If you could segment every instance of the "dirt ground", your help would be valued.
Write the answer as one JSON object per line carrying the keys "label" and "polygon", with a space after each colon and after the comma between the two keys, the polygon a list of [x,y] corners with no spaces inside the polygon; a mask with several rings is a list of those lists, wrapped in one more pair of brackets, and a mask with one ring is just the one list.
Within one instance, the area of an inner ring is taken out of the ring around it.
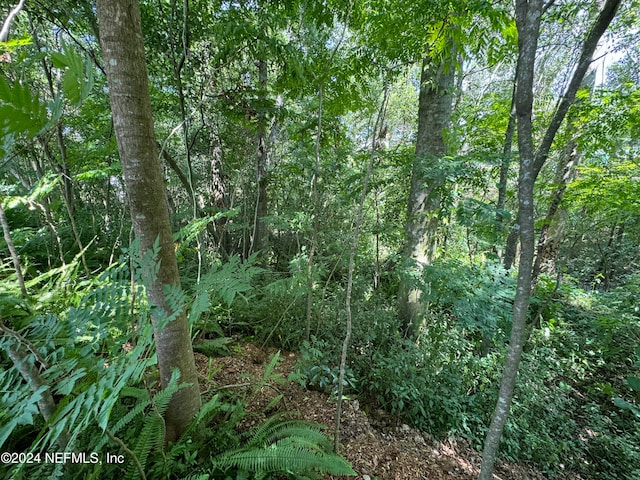
{"label": "dirt ground", "polygon": [[[463,440],[435,441],[427,434],[403,424],[398,425],[397,421],[379,410],[366,415],[357,400],[343,401],[341,440],[342,448],[341,453],[351,464],[359,477],[326,477],[327,479],[354,478],[365,480],[471,480],[479,474],[480,454]],[[204,395],[225,389],[249,390],[263,377],[266,363],[274,350],[265,351],[252,344],[246,344],[230,356],[211,358],[196,352],[196,362]],[[280,353],[281,360],[275,371],[283,375],[284,382],[271,382],[254,397],[248,408],[255,412],[261,412],[275,396],[282,394],[283,399],[277,409],[298,412],[303,419],[326,425],[328,434],[333,431],[335,420],[335,402],[331,401],[325,393],[303,389],[298,383],[286,380],[297,359],[294,353]],[[496,467],[494,480],[547,480],[545,476],[528,465],[500,463]],[[561,480],[585,480],[577,476],[566,476]],[[254,417],[252,423],[258,423],[263,419]]]}

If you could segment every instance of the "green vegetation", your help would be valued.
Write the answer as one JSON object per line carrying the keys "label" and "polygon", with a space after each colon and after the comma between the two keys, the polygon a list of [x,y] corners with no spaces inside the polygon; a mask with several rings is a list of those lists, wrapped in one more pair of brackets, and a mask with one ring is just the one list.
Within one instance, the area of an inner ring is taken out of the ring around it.
{"label": "green vegetation", "polygon": [[[515,165],[523,156],[510,114],[518,49],[515,15],[510,2],[436,2],[362,1],[140,2],[158,165],[164,183],[156,192],[169,211],[174,246],[143,248],[124,173],[129,161],[118,151],[94,4],[65,1],[28,3],[11,21],[10,36],[0,42],[0,210],[4,239],[0,241],[0,437],[0,451],[42,455],[57,452],[113,452],[126,462],[18,462],[0,465],[2,478],[302,479],[355,474],[320,426],[274,411],[279,398],[256,414],[246,408],[260,387],[283,380],[274,372],[279,356],[270,357],[265,375],[243,395],[225,388],[202,393],[201,407],[179,437],[171,440],[166,428],[176,409],[171,400],[190,390],[179,367],[159,375],[166,353],[160,337],[186,316],[193,349],[210,357],[231,354],[238,343],[249,342],[300,353],[291,381],[328,393],[331,401],[357,397],[366,412],[379,409],[436,437],[461,436],[482,452],[508,355],[519,285],[517,227],[522,182]],[[552,478],[568,471],[593,480],[640,479],[640,217],[638,4],[621,4],[604,38],[617,54],[598,70],[586,74],[532,184],[535,253],[522,356],[512,405],[499,448],[500,458],[533,464]],[[541,20],[532,140],[541,146],[582,47],[575,40],[587,36],[598,14],[591,2],[549,2]],[[160,254],[176,255],[181,283],[162,283],[163,305],[152,300],[152,288],[162,279]],[[443,126],[436,138],[427,139],[424,124]]]}

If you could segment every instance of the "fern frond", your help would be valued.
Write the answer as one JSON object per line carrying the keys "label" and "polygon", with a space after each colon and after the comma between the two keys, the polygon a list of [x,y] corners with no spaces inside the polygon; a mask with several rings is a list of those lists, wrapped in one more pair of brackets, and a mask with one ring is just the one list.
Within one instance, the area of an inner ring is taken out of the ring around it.
{"label": "fern frond", "polygon": [[[137,460],[143,471],[145,470],[148,458],[152,450],[161,446],[164,440],[164,422],[162,417],[155,412],[151,412],[146,418],[142,429],[140,433],[137,437],[135,446],[133,452]],[[125,479],[132,480],[139,478],[139,471],[136,462],[130,462]]]}
{"label": "fern frond", "polygon": [[[150,454],[153,450],[161,447],[164,441],[164,421],[163,416],[167,409],[170,401],[173,396],[183,385],[178,384],[180,374],[178,369],[174,369],[169,383],[166,388],[155,395],[151,403],[153,409],[145,419],[144,424],[140,433],[137,437],[133,452],[140,466],[145,469],[148,458]],[[129,466],[125,479],[132,480],[138,478],[138,467],[133,461]]]}
{"label": "fern frond", "polygon": [[302,446],[283,446],[273,445],[263,448],[243,449],[225,453],[215,459],[215,466],[223,471],[233,467],[253,472],[267,473],[286,472],[301,472],[317,471],[330,473],[336,475],[355,475],[354,471],[346,461],[337,455],[323,453],[316,450],[311,450]]}
{"label": "fern frond", "polygon": [[[134,408],[128,412],[118,420],[114,426],[109,429],[115,435],[123,428],[127,425],[135,418],[143,413],[151,403],[152,401],[150,398],[148,399],[136,404]],[[96,451],[101,451],[102,447],[107,443],[109,437],[104,437],[96,447]]]}
{"label": "fern frond", "polygon": [[224,471],[233,468],[253,472],[256,478],[260,478],[269,473],[287,473],[293,472],[301,474],[314,472],[329,473],[339,475],[356,475],[348,462],[332,451],[331,442],[320,432],[324,426],[295,419],[283,419],[281,415],[275,415],[253,429],[247,434],[248,440],[245,447],[223,453],[214,459],[214,466]]}
{"label": "fern frond", "polygon": [[311,429],[304,426],[287,426],[277,432],[272,441],[273,443],[284,444],[287,442],[294,442],[300,445],[304,445],[309,448],[320,449],[323,451],[332,451],[332,445],[325,435],[318,430]]}
{"label": "fern frond", "polygon": [[155,409],[160,415],[164,415],[171,399],[177,391],[189,385],[187,384],[177,384],[180,377],[180,373],[178,369],[174,368],[169,382],[165,388],[156,394],[153,398],[153,404]]}
{"label": "fern frond", "polygon": [[265,439],[269,437],[271,431],[276,428],[282,423],[287,420],[284,416],[287,412],[276,412],[261,423],[255,426],[249,431],[244,433],[243,436],[246,440],[247,444],[251,446],[258,446],[267,442]]}
{"label": "fern frond", "polygon": [[287,436],[287,432],[296,432],[301,436],[306,436],[300,433],[303,432],[307,433],[309,437],[317,438],[318,435],[325,438],[321,431],[324,427],[321,425],[294,419],[284,419],[281,414],[271,417],[253,429],[248,434],[250,437],[247,443],[248,446],[254,447],[267,445]]}

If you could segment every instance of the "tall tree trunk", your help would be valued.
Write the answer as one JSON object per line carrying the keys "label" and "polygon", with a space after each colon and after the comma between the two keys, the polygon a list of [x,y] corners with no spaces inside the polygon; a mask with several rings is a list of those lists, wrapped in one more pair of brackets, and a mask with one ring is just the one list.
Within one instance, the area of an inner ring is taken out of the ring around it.
{"label": "tall tree trunk", "polygon": [[[17,343],[8,347],[8,355],[19,372],[30,388],[32,392],[40,392],[40,397],[37,402],[39,411],[47,424],[54,414],[58,406],[53,396],[50,386],[44,382],[36,366],[31,364],[29,358],[29,354],[22,344]],[[61,432],[56,436],[56,445],[63,451],[69,442],[70,436],[66,428],[63,428]],[[15,337],[20,337],[14,332],[4,325],[0,318],[0,331]]]}
{"label": "tall tree trunk", "polygon": [[[212,201],[212,205],[216,210],[221,211],[228,208],[228,195],[226,189],[225,178],[223,171],[223,154],[221,142],[217,135],[212,133],[210,139],[210,172],[211,176],[210,189],[210,193]],[[214,221],[213,227],[213,231],[209,230],[216,243],[217,251],[225,258],[229,256],[229,235],[227,229],[228,218],[223,216]]]}
{"label": "tall tree trunk", "polygon": [[[79,233],[75,219],[75,199],[73,183],[68,161],[67,149],[64,137],[64,126],[60,119],[55,125],[57,143],[59,154],[59,161],[55,159],[54,155],[50,150],[46,138],[41,138],[40,140],[43,150],[52,167],[58,171],[61,192],[64,205],[68,215],[72,232],[79,250],[81,259],[86,275],[89,276],[90,272],[86,259],[84,246]],[[52,99],[56,98],[56,90],[53,79],[52,69],[43,56],[41,63],[46,77],[49,90]],[[32,34],[36,45],[39,51],[43,51],[38,36],[36,27],[31,25]]]}
{"label": "tall tree trunk", "polygon": [[345,297],[346,330],[341,352],[341,357],[337,390],[336,412],[334,434],[334,450],[339,451],[342,407],[347,357],[352,331],[352,317],[351,302],[355,261],[358,245],[360,231],[363,220],[365,203],[368,192],[369,181],[372,175],[376,154],[378,138],[383,127],[389,98],[389,85],[385,83],[382,101],[373,130],[369,159],[363,182],[362,190],[354,224],[354,230],[349,252],[347,283]]}
{"label": "tall tree trunk", "polygon": [[[406,230],[406,242],[404,256],[409,262],[409,266],[419,276],[425,266],[431,264],[434,258],[437,241],[436,229],[439,223],[437,215],[441,202],[442,195],[440,190],[444,183],[444,177],[437,164],[447,152],[446,130],[449,126],[452,108],[455,69],[453,59],[455,57],[452,53],[439,63],[428,57],[423,60],[419,98],[418,128],[408,207]],[[406,336],[413,337],[417,332],[423,309],[420,298],[421,291],[416,288],[411,280],[412,275],[404,275],[400,285],[399,300],[399,310]]]}
{"label": "tall tree trunk", "polygon": [[[4,325],[2,317],[0,319],[0,331],[16,340],[16,344],[8,346],[8,354],[13,363],[33,392],[40,392],[40,397],[37,402],[39,411],[47,423],[57,407],[49,386],[44,382],[35,365],[31,364],[28,358],[29,354],[22,345],[28,345],[32,353],[45,369],[49,367],[34,347],[16,332]],[[16,272],[18,284],[23,298],[27,298],[28,294],[24,280],[20,259],[12,239],[10,229],[3,205],[0,199],[0,222],[3,232]],[[64,428],[57,437],[58,448],[64,449],[69,441],[69,434]]]}
{"label": "tall tree trunk", "polygon": [[599,40],[614,17],[621,0],[607,0],[583,44],[577,67],[547,128],[538,149],[534,151],[532,132],[533,96],[533,84],[536,54],[543,4],[543,0],[516,0],[516,22],[518,30],[518,45],[519,49],[516,104],[518,142],[520,161],[520,170],[518,182],[518,207],[517,225],[521,246],[516,293],[514,299],[510,345],[503,372],[498,399],[485,440],[481,470],[478,480],[492,480],[494,465],[502,432],[507,420],[515,388],[518,368],[527,334],[526,323],[531,294],[535,242],[534,219],[534,189],[535,181],[548,156],[553,141],[584,78]]}
{"label": "tall tree trunk", "polygon": [[[500,170],[500,177],[498,185],[498,197],[496,206],[495,231],[496,244],[501,237],[501,232],[503,231],[505,220],[505,211],[509,170],[511,165],[511,156],[516,125],[516,119],[515,102],[517,87],[517,65],[512,91],[512,98],[508,123],[505,133],[505,139]],[[515,259],[515,247],[507,241],[506,251],[512,252]],[[511,266],[513,260],[507,260],[510,265],[504,264],[508,270]],[[508,258],[508,254],[504,253],[503,261]]]}
{"label": "tall tree trunk", "polygon": [[0,42],[4,42],[8,41],[10,29],[11,24],[14,19],[20,12],[24,5],[25,0],[20,0],[16,6],[9,12],[8,16],[4,19],[2,27],[0,30]]}
{"label": "tall tree trunk", "polygon": [[[98,16],[101,42],[110,92],[110,98],[114,127],[124,174],[134,230],[143,253],[152,248],[155,242],[159,240],[158,267],[157,277],[146,286],[149,303],[157,309],[153,316],[155,341],[162,385],[168,385],[173,368],[181,372],[181,382],[188,385],[174,395],[165,414],[166,440],[173,441],[180,436],[200,406],[201,402],[189,330],[185,312],[173,312],[165,296],[165,286],[179,287],[180,281],[161,169],[154,135],[139,6],[137,0],[98,0]],[[176,313],[177,317],[162,328],[158,325],[164,315]]]}
{"label": "tall tree trunk", "polygon": [[511,336],[509,350],[505,363],[498,399],[485,440],[479,480],[492,480],[495,461],[502,432],[508,416],[515,388],[517,373],[526,335],[526,321],[531,291],[531,277],[535,243],[534,238],[534,226],[533,191],[535,179],[533,174],[534,152],[532,128],[534,70],[540,23],[542,14],[542,0],[516,0],[516,17],[518,32],[519,57],[518,61],[517,92],[515,101],[520,165],[518,184],[519,228],[521,247],[516,295],[514,299]]}
{"label": "tall tree trunk", "polygon": [[498,185],[498,198],[496,206],[497,211],[496,216],[496,222],[499,230],[504,220],[504,210],[506,205],[507,187],[508,175],[511,162],[511,156],[513,144],[513,139],[516,126],[516,119],[515,102],[517,86],[516,80],[517,78],[517,65],[516,67],[516,78],[514,78],[514,83],[512,91],[512,99],[508,123],[505,133],[505,140],[503,148],[502,160],[500,168],[500,177]]}
{"label": "tall tree trunk", "polygon": [[254,232],[251,252],[262,251],[266,245],[267,228],[266,227],[266,217],[268,213],[268,199],[267,194],[269,153],[268,122],[266,112],[267,80],[268,80],[268,66],[266,60],[262,59],[257,61],[259,88],[261,92],[258,117],[257,134],[257,182],[258,190],[256,204],[254,223]]}
{"label": "tall tree trunk", "polygon": [[312,228],[311,237],[309,243],[309,249],[307,267],[307,296],[306,301],[305,332],[304,337],[307,342],[310,338],[310,330],[313,311],[313,293],[314,287],[313,270],[318,240],[320,204],[318,190],[318,178],[320,174],[320,148],[322,132],[323,96],[323,85],[321,82],[318,87],[318,104],[317,127],[314,151],[314,164],[310,194],[312,202]]}

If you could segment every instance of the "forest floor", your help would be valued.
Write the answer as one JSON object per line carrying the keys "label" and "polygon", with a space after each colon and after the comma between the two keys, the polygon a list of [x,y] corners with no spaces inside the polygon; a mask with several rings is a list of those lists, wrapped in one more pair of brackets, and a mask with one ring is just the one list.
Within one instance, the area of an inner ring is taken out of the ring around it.
{"label": "forest floor", "polygon": [[[341,440],[342,448],[341,453],[351,464],[359,477],[326,477],[327,479],[354,478],[365,480],[474,480],[479,472],[480,454],[468,445],[464,439],[436,441],[426,433],[397,422],[396,418],[377,410],[367,415],[357,400],[343,401]],[[328,426],[326,433],[331,436],[335,420],[335,404],[326,393],[304,389],[298,383],[287,380],[298,357],[293,353],[281,353],[281,359],[275,370],[281,377],[281,382],[271,381],[252,397],[247,409],[257,414],[248,416],[247,424],[242,426],[249,428],[265,419],[264,410],[272,399],[281,394],[283,398],[276,410],[298,412],[303,419]],[[214,392],[229,389],[250,392],[263,377],[266,364],[274,350],[265,351],[252,344],[245,344],[231,356],[210,358],[197,352],[196,359],[203,395],[208,398]],[[496,467],[494,480],[547,480],[545,476],[530,466],[500,462]],[[567,476],[562,480],[582,480],[577,476]]]}

